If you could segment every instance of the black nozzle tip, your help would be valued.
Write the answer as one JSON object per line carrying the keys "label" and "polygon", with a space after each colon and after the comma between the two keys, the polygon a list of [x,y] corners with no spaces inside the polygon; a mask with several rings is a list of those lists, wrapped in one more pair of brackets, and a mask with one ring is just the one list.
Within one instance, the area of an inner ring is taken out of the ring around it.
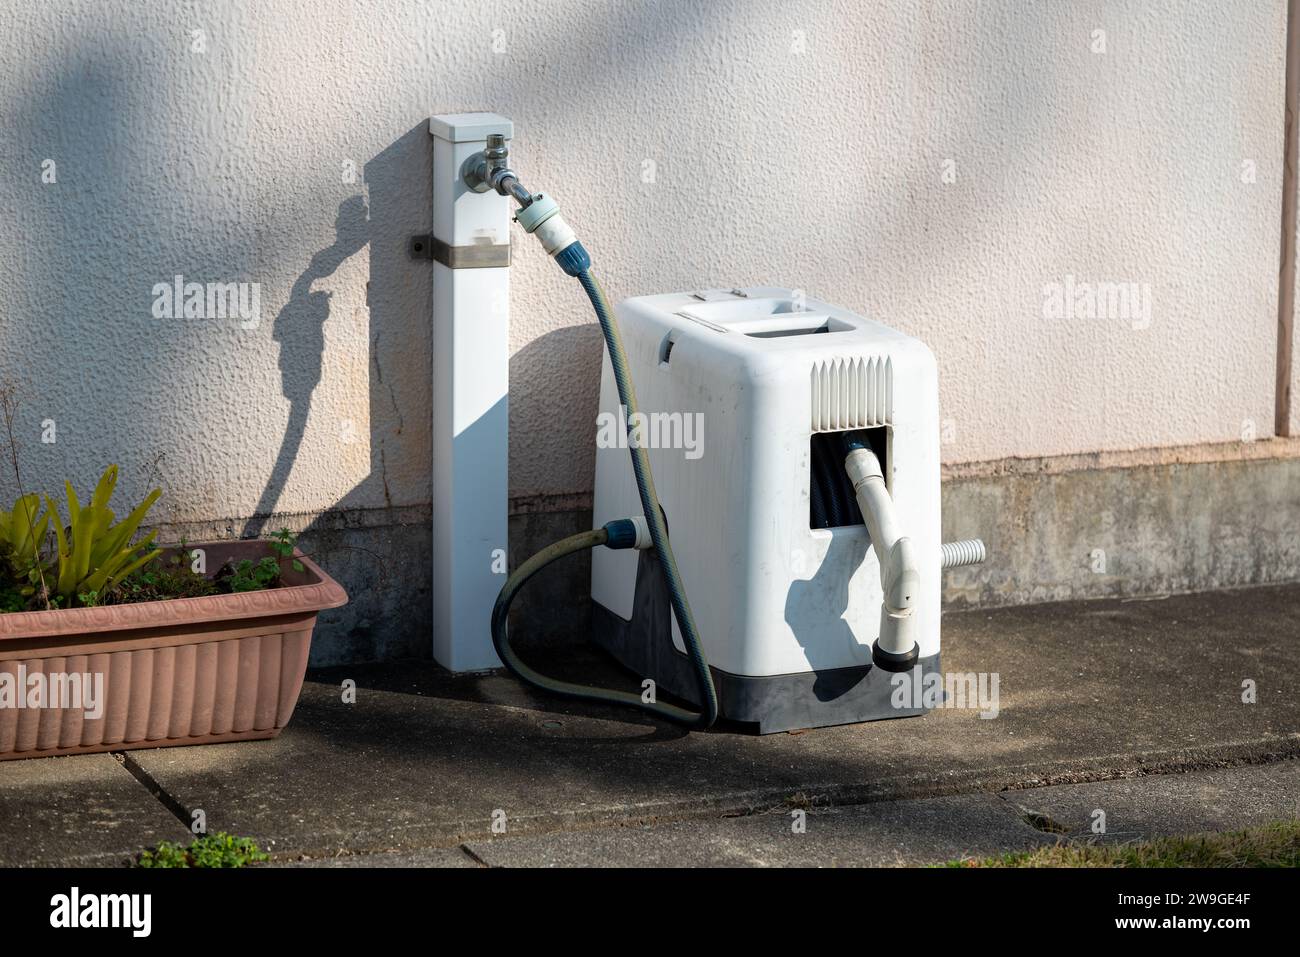
{"label": "black nozzle tip", "polygon": [[911,671],[919,660],[919,645],[915,643],[909,651],[904,653],[893,653],[882,649],[877,642],[872,648],[872,660],[874,665],[884,671],[896,673]]}

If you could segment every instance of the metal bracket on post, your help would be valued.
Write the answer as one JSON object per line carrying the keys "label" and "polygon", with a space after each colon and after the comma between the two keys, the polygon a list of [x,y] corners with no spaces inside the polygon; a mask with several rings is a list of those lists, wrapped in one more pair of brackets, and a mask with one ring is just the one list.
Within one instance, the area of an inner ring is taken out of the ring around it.
{"label": "metal bracket on post", "polygon": [[502,666],[491,643],[491,610],[508,570],[507,548],[508,484],[508,424],[510,199],[495,192],[475,192],[467,187],[460,172],[467,159],[485,148],[489,135],[512,136],[512,122],[494,113],[431,116],[429,129],[434,141],[433,232],[412,240],[411,253],[433,261],[433,614],[432,656],[453,672],[481,671]]}
{"label": "metal bracket on post", "polygon": [[435,261],[451,269],[507,267],[511,264],[512,245],[508,244],[472,244],[460,246],[452,246],[438,239],[431,234],[421,234],[412,237],[409,246],[411,257],[415,259]]}

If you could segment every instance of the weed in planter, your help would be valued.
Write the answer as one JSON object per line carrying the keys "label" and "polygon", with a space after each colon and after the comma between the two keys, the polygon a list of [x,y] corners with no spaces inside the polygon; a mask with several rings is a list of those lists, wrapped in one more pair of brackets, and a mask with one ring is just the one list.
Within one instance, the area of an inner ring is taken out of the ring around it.
{"label": "weed in planter", "polygon": [[[272,551],[282,560],[292,558],[296,543],[295,536],[286,528],[282,528],[270,537],[268,544]],[[304,567],[298,560],[292,559],[292,568],[296,571],[302,572]]]}
{"label": "weed in planter", "polygon": [[144,868],[238,868],[250,863],[264,862],[270,858],[251,838],[233,836],[223,831],[197,838],[186,847],[167,841],[161,842],[156,849],[143,851],[137,856],[136,866]]}
{"label": "weed in planter", "polygon": [[256,562],[246,558],[236,563],[228,563],[218,571],[216,579],[232,592],[246,592],[276,587],[280,584],[282,561],[291,558],[294,571],[301,571],[304,566],[292,557],[295,545],[294,535],[287,529],[282,528],[271,537],[267,544],[276,557],[268,556]]}
{"label": "weed in planter", "polygon": [[228,564],[223,570],[229,573],[223,577],[219,575],[219,580],[225,580],[231,592],[243,592],[266,589],[277,584],[280,576],[279,562],[275,558],[267,557],[255,563],[249,559],[242,560],[232,566]]}
{"label": "weed in planter", "polygon": [[144,566],[123,581],[121,588],[115,599],[116,603],[128,603],[209,596],[221,593],[220,589],[214,581],[194,571],[192,566],[193,554],[183,539],[179,546],[171,555]]}

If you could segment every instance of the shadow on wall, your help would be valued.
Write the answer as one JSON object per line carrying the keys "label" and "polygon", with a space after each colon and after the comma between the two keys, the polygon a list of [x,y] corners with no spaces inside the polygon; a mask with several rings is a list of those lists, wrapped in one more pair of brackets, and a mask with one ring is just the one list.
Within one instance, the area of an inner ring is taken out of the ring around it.
{"label": "shadow on wall", "polygon": [[[299,531],[300,542],[350,591],[350,605],[323,614],[312,654],[312,664],[429,656],[431,532],[427,505],[394,504],[389,488],[389,465],[395,459],[423,463],[422,482],[428,484],[430,431],[428,419],[431,274],[429,264],[410,259],[406,239],[428,229],[431,220],[432,150],[426,123],[421,122],[364,165],[365,193],[348,197],[337,207],[334,242],[312,255],[273,324],[282,393],[289,403],[289,413],[276,457],[252,517],[244,525],[242,538],[267,535],[289,481],[307,430],[329,342],[325,323],[364,335],[368,359],[367,408],[325,430],[333,433],[368,421],[370,466],[364,479]],[[312,287],[334,274],[348,259],[364,250],[369,258],[364,327],[333,314],[330,293]]]}
{"label": "shadow on wall", "polygon": [[[530,456],[547,471],[560,473],[562,466],[575,467],[580,475],[594,475],[595,449],[593,441],[597,426],[603,341],[600,327],[576,280],[563,277],[568,284],[561,287],[562,294],[581,302],[582,324],[559,328],[535,337],[510,356],[509,367],[512,397],[517,394],[516,384],[531,386],[525,422],[538,424],[545,434],[517,441],[511,449],[511,469],[519,467],[519,458]],[[531,238],[516,236],[516,243],[527,243],[520,253],[541,256],[545,255]],[[572,424],[581,423],[578,448],[571,447]],[[521,315],[531,307],[527,301],[520,301],[514,307]],[[528,496],[529,500],[546,502],[547,496]],[[563,499],[575,497],[562,495],[549,497]]]}
{"label": "shadow on wall", "polygon": [[[531,340],[510,358],[509,372],[511,383],[540,380],[546,384],[540,406],[533,409],[534,420],[551,423],[572,422],[589,423],[591,438],[595,437],[603,337],[594,316],[589,323],[559,329]],[[590,580],[590,552],[583,552],[548,567],[517,596],[511,611],[511,645],[518,650],[575,645],[586,641],[591,625]],[[533,497],[517,504],[509,522],[509,567],[518,568],[536,551],[556,541],[592,527],[592,512],[586,495]],[[581,473],[594,474],[595,441],[586,441],[582,447]],[[564,443],[543,439],[530,445],[560,455],[571,455]]]}
{"label": "shadow on wall", "polygon": [[[343,262],[369,244],[369,219],[365,199],[360,195],[350,197],[340,204],[335,224],[336,238],[333,244],[312,256],[308,267],[294,282],[289,300],[274,320],[273,337],[279,345],[279,364],[283,394],[290,404],[290,412],[277,456],[252,518],[245,526],[245,537],[255,538],[263,534],[266,520],[276,509],[304,436],[313,393],[321,378],[325,340],[324,326],[330,315],[330,293],[323,291],[312,291],[312,284],[333,274]],[[371,306],[368,287],[367,306]]]}
{"label": "shadow on wall", "polygon": [[[329,339],[325,325],[333,318],[329,294],[312,286],[334,274],[350,256],[368,251],[368,405],[370,464],[367,476],[328,510],[300,530],[300,541],[351,592],[350,605],[323,614],[312,653],[312,665],[430,656],[432,538],[428,500],[417,506],[392,502],[387,475],[394,459],[409,459],[411,448],[419,449],[425,485],[431,468],[431,367],[429,347],[415,348],[431,339],[432,265],[409,256],[408,237],[429,230],[432,219],[432,140],[423,121],[364,166],[365,196],[346,197],[337,210],[334,242],[311,256],[273,325],[273,338],[279,345],[280,383],[291,408],[275,462],[242,537],[268,534],[304,441]],[[594,428],[599,378],[600,332],[594,322],[537,336],[510,358],[511,380],[541,379],[551,383],[544,419],[559,422],[584,413]],[[529,625],[519,637],[521,647],[572,643],[585,639],[589,621],[587,561],[575,561],[547,576],[550,581],[522,597],[516,606]],[[516,515],[510,524],[511,566],[516,567],[539,545],[568,535],[590,521],[589,509]],[[587,410],[574,410],[575,388],[589,403]],[[410,422],[414,409],[424,413]]]}

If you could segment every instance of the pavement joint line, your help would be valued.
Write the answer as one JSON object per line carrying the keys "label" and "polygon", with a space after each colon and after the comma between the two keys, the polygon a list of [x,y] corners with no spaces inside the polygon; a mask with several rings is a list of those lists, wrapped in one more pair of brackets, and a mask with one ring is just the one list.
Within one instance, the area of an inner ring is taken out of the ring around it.
{"label": "pavement joint line", "polygon": [[[1104,756],[1087,760],[1090,765],[1138,761],[1137,765],[1096,773],[1085,770],[1013,782],[997,790],[1001,793],[1065,784],[1080,784],[1247,766],[1265,765],[1300,758],[1300,732],[1262,741],[1234,742],[1173,751],[1152,751]],[[1023,765],[1006,771],[1032,773],[1034,765]],[[1068,768],[1075,762],[1063,762]]]}
{"label": "pavement joint line", "polygon": [[457,847],[478,866],[484,868],[490,868],[490,865],[485,861],[476,853],[472,849],[467,843],[462,843]]}
{"label": "pavement joint line", "polygon": [[192,814],[181,802],[169,793],[137,762],[126,752],[111,752],[112,756],[160,803],[189,830],[193,822]]}

